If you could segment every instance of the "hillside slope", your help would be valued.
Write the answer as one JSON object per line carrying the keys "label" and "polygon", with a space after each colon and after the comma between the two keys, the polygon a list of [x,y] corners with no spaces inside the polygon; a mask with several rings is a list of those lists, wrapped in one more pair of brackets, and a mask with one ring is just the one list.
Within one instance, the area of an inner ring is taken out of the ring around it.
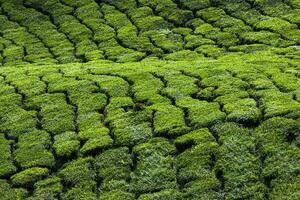
{"label": "hillside slope", "polygon": [[[1,25],[0,46],[0,63],[6,65],[18,63],[59,63],[84,62],[102,59],[119,62],[138,61],[148,58],[165,59],[169,60],[196,59],[204,57],[216,58],[233,52],[248,53],[267,50],[275,52],[282,51],[290,56],[299,57],[300,31],[300,5],[299,0],[255,0],[240,1],[232,0],[221,1],[217,0],[123,0],[119,1],[107,0],[102,1],[86,0],[75,1],[71,0],[15,0],[11,1],[0,0],[0,21]],[[289,47],[284,51],[279,48]]]}
{"label": "hillside slope", "polygon": [[211,0],[123,0],[119,1],[67,0],[0,0],[0,200],[220,200],[300,200],[300,17],[300,0],[275,1],[267,0],[227,1]]}

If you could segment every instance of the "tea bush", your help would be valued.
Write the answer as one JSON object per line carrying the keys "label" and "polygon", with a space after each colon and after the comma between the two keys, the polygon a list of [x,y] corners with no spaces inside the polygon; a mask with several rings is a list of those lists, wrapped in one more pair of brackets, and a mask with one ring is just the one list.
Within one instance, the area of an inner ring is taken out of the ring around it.
{"label": "tea bush", "polygon": [[12,161],[11,149],[12,141],[5,139],[4,135],[5,134],[1,135],[0,142],[1,140],[0,146],[1,156],[2,154],[0,161],[1,161],[0,168],[0,177],[6,177],[16,172],[16,168]]}

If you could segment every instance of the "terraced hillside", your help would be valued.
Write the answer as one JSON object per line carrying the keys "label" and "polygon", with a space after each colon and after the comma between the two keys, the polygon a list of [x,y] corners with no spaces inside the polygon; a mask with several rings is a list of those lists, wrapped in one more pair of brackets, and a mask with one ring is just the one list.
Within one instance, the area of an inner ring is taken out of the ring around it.
{"label": "terraced hillside", "polygon": [[300,200],[300,0],[225,0],[95,0],[0,0],[0,200],[212,200]]}
{"label": "terraced hillside", "polygon": [[300,32],[299,28],[300,20],[300,5],[299,0],[225,0],[117,0],[78,0],[0,0],[0,22],[1,26],[0,45],[0,64],[5,65],[20,63],[59,63],[84,62],[102,59],[120,62],[139,61],[148,58],[161,58],[169,60],[196,59],[204,57],[217,58],[231,52],[248,52],[267,50],[273,51],[275,47],[289,47],[286,53],[293,57],[299,57]]}

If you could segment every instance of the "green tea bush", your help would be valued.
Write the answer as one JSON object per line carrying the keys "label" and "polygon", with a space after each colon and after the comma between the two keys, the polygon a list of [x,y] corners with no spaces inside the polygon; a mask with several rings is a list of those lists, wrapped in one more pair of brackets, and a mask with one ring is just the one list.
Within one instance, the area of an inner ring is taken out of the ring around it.
{"label": "green tea bush", "polygon": [[166,60],[171,60],[175,61],[184,60],[192,60],[199,59],[203,58],[203,55],[199,54],[196,52],[188,50],[182,50],[175,52],[171,53],[166,56],[165,57]]}
{"label": "green tea bush", "polygon": [[206,56],[208,56],[216,58],[221,56],[225,54],[226,54],[226,52],[224,48],[221,48],[215,45],[202,45],[195,49],[196,52],[203,54]]}
{"label": "green tea bush", "polygon": [[215,27],[214,28],[211,24],[207,23],[202,23],[204,24],[201,24],[195,28],[194,33],[196,34],[209,35],[210,33],[214,33],[219,32],[219,29]]}
{"label": "green tea bush", "polygon": [[300,21],[298,20],[300,20],[299,15],[300,10],[299,9],[295,9],[293,10],[289,10],[289,12],[288,13],[284,13],[283,18],[288,21],[294,24],[299,24]]}
{"label": "green tea bush", "polygon": [[[297,173],[299,162],[298,154],[299,148],[290,143],[298,136],[299,130],[299,126],[297,121],[290,119],[283,118],[279,117],[275,117],[262,123],[255,131],[255,135],[259,142],[259,147],[265,157],[265,160],[262,173],[265,179],[269,179],[272,189],[270,192],[270,196],[274,197],[276,195],[280,196],[279,192],[288,191],[283,193],[285,193],[287,198],[293,198],[298,196],[297,190],[298,186],[297,177],[298,177]],[[285,183],[289,182],[289,184]]]}
{"label": "green tea bush", "polygon": [[161,104],[155,104],[151,106],[150,105],[151,110],[154,110],[154,129],[156,134],[161,135],[165,134],[174,135],[181,134],[187,130],[188,130],[188,128],[185,123],[183,111],[179,108],[171,105]]}
{"label": "green tea bush", "polygon": [[53,167],[55,163],[55,160],[53,154],[48,150],[51,144],[50,137],[50,135],[45,131],[40,131],[36,130],[29,133],[25,133],[19,136],[17,145],[17,148],[14,153],[15,154],[15,158],[18,163],[22,168],[39,167]]}
{"label": "green tea bush", "polygon": [[218,21],[219,20],[223,18],[226,14],[223,9],[214,7],[209,7],[211,8],[202,9],[197,12],[196,16],[199,17],[203,18],[204,20],[209,22],[209,23]]}
{"label": "green tea bush", "polygon": [[107,119],[109,120],[111,128],[113,128],[113,132],[116,144],[121,145],[133,145],[137,143],[143,142],[150,138],[152,135],[149,122],[150,117],[150,113],[146,111],[138,113],[134,111],[125,111],[128,109],[132,109],[134,104],[130,98],[126,98],[120,97],[122,98],[110,98],[112,99],[111,103],[107,106]]}
{"label": "green tea bush", "polygon": [[75,153],[79,150],[80,145],[80,141],[78,140],[78,136],[73,132],[66,132],[55,136],[54,138],[54,142],[53,146],[55,150],[57,156],[66,157],[68,157]]}
{"label": "green tea bush", "polygon": [[210,103],[206,101],[201,101],[194,99],[190,97],[186,97],[179,100],[177,103],[179,106],[188,110],[188,117],[192,125],[196,127],[201,127],[213,125],[214,123],[225,120],[226,114],[221,111],[220,112],[220,107],[218,103]]}
{"label": "green tea bush", "polygon": [[133,10],[134,12],[136,8],[137,10],[137,2],[134,0],[122,1],[118,1],[106,0],[104,1],[110,4],[113,4],[115,6],[119,9],[126,12],[128,11],[132,11]]}
{"label": "green tea bush", "polygon": [[5,180],[1,179],[0,180],[0,193],[1,197],[3,200],[18,199],[24,199],[28,194],[27,190],[20,188],[11,188],[10,184]]}
{"label": "green tea bush", "polygon": [[[13,80],[12,83],[16,87],[18,88],[19,92],[23,94],[27,97],[38,95],[44,93],[46,86],[38,77],[32,76],[22,77],[22,75],[19,75],[19,79],[17,80]],[[7,79],[7,80],[11,80],[12,77],[8,76]]]}
{"label": "green tea bush", "polygon": [[229,46],[229,51],[238,52],[251,53],[259,51],[264,51],[268,49],[269,49],[271,48],[267,45],[263,44],[249,44],[245,45],[241,45],[230,47]]}
{"label": "green tea bush", "polygon": [[269,17],[264,19],[255,25],[259,29],[261,29],[273,31],[277,33],[284,34],[284,32],[288,30],[295,29],[297,28],[297,26],[279,18],[275,18]]}
{"label": "green tea bush", "polygon": [[60,16],[65,14],[69,14],[72,13],[73,9],[69,6],[63,4],[59,1],[54,0],[46,1],[31,0],[27,0],[23,2],[26,4],[24,5],[32,6],[34,6],[33,7],[37,5],[41,7],[45,10],[52,14],[52,15],[56,16]]}
{"label": "green tea bush", "polygon": [[95,179],[96,175],[94,171],[92,169],[92,164],[95,160],[91,157],[84,157],[86,158],[81,158],[77,159],[65,164],[58,172],[58,175],[62,180],[65,183],[72,186],[87,181],[91,181]]}
{"label": "green tea bush", "polygon": [[135,24],[136,22],[136,21],[140,19],[148,16],[152,16],[153,15],[153,11],[150,7],[146,6],[142,6],[133,10],[128,13]]}
{"label": "green tea bush", "polygon": [[147,143],[141,144],[135,147],[134,151],[137,155],[137,167],[135,171],[131,176],[131,180],[130,183],[131,187],[131,191],[139,194],[144,193],[151,192],[164,189],[169,189],[176,188],[175,180],[176,176],[176,172],[172,166],[174,163],[174,159],[170,156],[175,149],[172,145],[162,138],[156,138],[151,140]]}
{"label": "green tea bush", "polygon": [[3,58],[4,63],[8,63],[22,60],[22,59],[24,55],[23,48],[19,46],[12,46],[14,45],[10,46],[10,47],[3,50],[3,54],[4,60]]}
{"label": "green tea bush", "polygon": [[187,76],[175,73],[173,74],[169,73],[165,73],[167,74],[164,74],[164,79],[167,83],[167,87],[163,88],[161,92],[163,93],[161,94],[165,94],[172,99],[178,100],[184,97],[189,96],[197,92],[198,90],[196,83],[198,79]]}
{"label": "green tea bush", "polygon": [[48,105],[42,108],[41,111],[42,120],[41,122],[44,129],[52,133],[58,134],[66,131],[70,131],[74,130],[74,124],[73,122],[74,114],[72,106],[69,105],[65,103],[64,104],[56,105]]}
{"label": "green tea bush", "polygon": [[299,176],[297,176],[292,178],[287,181],[281,180],[275,181],[272,184],[272,185],[274,189],[271,191],[270,196],[272,198],[289,198],[293,199],[294,198],[296,199],[300,197],[299,194]]}
{"label": "green tea bush", "polygon": [[198,198],[205,194],[217,197],[218,193],[214,191],[220,189],[220,184],[219,180],[215,176],[214,172],[209,169],[212,161],[212,157],[216,152],[218,145],[215,140],[211,133],[206,129],[199,129],[179,137],[175,140],[175,144],[178,150],[182,153],[177,156],[176,161],[176,165],[178,168],[178,180],[183,186],[187,196],[191,196],[193,198]]}
{"label": "green tea bush", "polygon": [[52,199],[57,198],[62,191],[63,189],[63,187],[61,183],[61,179],[57,177],[53,176],[54,177],[51,177],[38,181],[34,184],[34,188],[33,199],[45,198]]}
{"label": "green tea bush", "polygon": [[237,36],[234,34],[226,32],[220,32],[216,33],[213,33],[206,37],[210,37],[209,38],[216,41],[217,43],[218,44],[222,46],[222,47],[226,46],[225,47],[233,46],[237,45],[239,41]]}
{"label": "green tea bush", "polygon": [[187,35],[185,38],[186,43],[185,47],[189,49],[193,49],[192,50],[202,45],[207,45],[212,44],[212,45],[216,43],[214,41],[210,39],[204,38],[202,36],[194,35]]}
{"label": "green tea bush", "polygon": [[253,124],[257,123],[260,119],[261,114],[260,110],[256,107],[257,102],[253,99],[247,98],[243,99],[241,99],[231,103],[226,104],[224,107],[225,112],[228,114],[226,118],[230,121],[234,121],[240,123]]}
{"label": "green tea bush", "polygon": [[2,155],[0,159],[0,176],[1,178],[6,177],[16,172],[16,168],[12,161],[11,149],[12,141],[5,139],[4,134],[1,134],[0,137],[0,154]]}
{"label": "green tea bush", "polygon": [[[58,32],[53,24],[50,23],[49,18],[44,15],[33,9],[27,9],[20,4],[16,4],[5,2],[2,6],[5,12],[7,12],[11,19],[15,21],[28,28],[28,30],[37,35],[41,38],[42,42],[44,42],[46,46],[50,48],[55,56],[59,56],[56,58],[61,62],[63,62],[61,55],[63,55],[68,58],[68,62],[77,60],[72,56],[72,52],[74,49],[71,43],[67,39],[65,35]],[[68,48],[62,49],[58,49],[54,47],[59,46],[64,43]],[[31,16],[29,21],[27,16]],[[59,38],[59,40],[56,39]],[[37,21],[38,18],[38,23]]]}
{"label": "green tea bush", "polygon": [[211,5],[211,1],[209,0],[190,0],[192,1],[186,0],[180,0],[181,3],[188,8],[192,10],[197,10],[209,7]]}
{"label": "green tea bush", "polygon": [[[114,133],[116,144],[123,145],[131,145],[145,141],[152,136],[152,133],[150,128],[149,127],[149,123],[145,122],[142,122],[136,125],[131,123],[124,127],[122,125],[115,130]],[[123,128],[123,129],[121,128],[122,126]]]}
{"label": "green tea bush", "polygon": [[17,108],[10,109],[8,113],[4,113],[1,118],[0,121],[0,131],[3,132],[8,132],[9,135],[12,136],[16,137],[21,134],[25,132],[33,130],[36,125],[36,121],[35,116],[36,118],[36,112],[34,111],[27,111],[19,107],[15,107]]}
{"label": "green tea bush", "polygon": [[290,92],[296,90],[298,88],[299,82],[294,75],[290,74],[281,74],[283,73],[277,74],[277,73],[273,75],[272,74],[272,79],[274,84],[280,91],[285,92]]}
{"label": "green tea bush", "polygon": [[82,93],[74,94],[70,95],[70,98],[73,103],[77,105],[79,115],[81,114],[90,113],[90,112],[99,110],[103,109],[106,104],[107,99],[105,95],[106,94],[98,93],[87,93],[86,92]]}
{"label": "green tea bush", "polygon": [[76,7],[80,7],[88,4],[93,2],[95,1],[89,0],[81,0],[74,2],[70,0],[63,0],[61,1],[69,6]]}
{"label": "green tea bush", "polygon": [[256,94],[257,96],[261,98],[261,102],[262,108],[264,111],[264,115],[265,119],[277,116],[287,116],[296,117],[300,114],[297,111],[298,107],[300,106],[299,103],[293,100],[290,95],[283,93],[277,92],[279,91],[272,89],[268,89],[270,90],[262,90]]}
{"label": "green tea bush", "polygon": [[138,200],[151,200],[158,199],[175,200],[179,200],[183,198],[183,194],[177,191],[178,190],[166,189],[168,190],[163,190],[158,192],[143,194],[139,196]]}
{"label": "green tea bush", "polygon": [[40,180],[45,177],[49,174],[49,170],[47,168],[33,167],[20,172],[16,174],[11,177],[12,185],[17,186],[27,186],[30,184],[32,184],[37,181]]}
{"label": "green tea bush", "polygon": [[288,0],[287,2],[293,7],[298,9],[299,7],[300,9],[300,2],[297,0]]}
{"label": "green tea bush", "polygon": [[135,199],[133,194],[128,192],[118,191],[113,191],[109,192],[106,192],[101,194],[99,199],[102,200],[131,200]]}
{"label": "green tea bush", "polygon": [[143,102],[143,101],[148,103],[149,104],[161,103],[165,102],[166,103],[170,103],[170,100],[167,98],[157,94],[161,89],[163,86],[163,84],[160,79],[159,79],[155,77],[151,74],[147,72],[136,72],[138,73],[131,74],[128,76],[134,83],[132,86],[132,91],[134,94],[134,98],[138,101]]}
{"label": "green tea bush", "polygon": [[74,199],[78,200],[86,198],[87,199],[96,200],[97,198],[97,193],[96,195],[93,191],[96,184],[94,181],[84,181],[76,185],[66,192],[62,197],[62,199],[67,200]]}
{"label": "green tea bush", "polygon": [[[264,145],[268,143],[279,143],[288,142],[288,138],[290,137],[294,137],[298,135],[299,128],[296,120],[279,117],[275,117],[270,119],[269,119],[262,123],[256,130],[256,137],[258,137],[261,144],[262,145]],[[268,150],[268,146],[266,145],[265,147],[267,151]]]}
{"label": "green tea bush", "polygon": [[245,32],[241,34],[241,38],[247,43],[260,43],[275,46],[279,46],[283,47],[285,46],[289,46],[293,44],[293,42],[284,40],[282,38],[281,39],[279,34],[267,31],[261,31],[253,32],[249,31],[251,32]]}
{"label": "green tea bush", "polygon": [[214,126],[213,130],[219,137],[219,141],[222,143],[217,154],[217,159],[216,168],[223,172],[224,182],[224,188],[226,192],[226,197],[234,199],[241,198],[251,198],[264,199],[264,195],[266,190],[266,186],[261,182],[260,175],[260,162],[256,155],[254,154],[255,150],[255,141],[251,134],[249,130],[241,127],[237,124],[233,123],[222,123]]}
{"label": "green tea bush", "polygon": [[104,149],[108,148],[112,146],[113,142],[112,138],[109,136],[105,136],[98,138],[99,137],[92,138],[87,141],[80,150],[81,153],[86,154],[89,152],[94,151],[100,149]]}
{"label": "green tea bush", "polygon": [[163,30],[156,31],[152,31],[144,32],[143,35],[146,36],[150,37],[151,39],[155,44],[156,45],[161,48],[165,51],[170,52],[168,53],[180,50],[183,48],[183,39],[181,35],[172,33],[173,32],[168,29],[161,29]]}
{"label": "green tea bush", "polygon": [[97,156],[95,160],[95,166],[97,167],[98,175],[103,181],[102,184],[108,183],[109,181],[114,180],[124,180],[126,181],[130,179],[130,168],[132,164],[132,160],[131,156],[127,147],[121,147],[119,148],[107,150]]}
{"label": "green tea bush", "polygon": [[140,30],[144,32],[147,31],[152,30],[167,29],[171,27],[171,25],[165,21],[162,17],[158,16],[146,16],[148,17],[143,17],[139,18],[135,21],[136,25]]}
{"label": "green tea bush", "polygon": [[14,88],[14,87],[1,84],[1,86],[2,92],[0,97],[1,103],[0,102],[1,108],[0,106],[1,115],[4,115],[18,108],[18,107],[21,103],[22,99],[22,96],[18,94],[14,94],[15,89]]}

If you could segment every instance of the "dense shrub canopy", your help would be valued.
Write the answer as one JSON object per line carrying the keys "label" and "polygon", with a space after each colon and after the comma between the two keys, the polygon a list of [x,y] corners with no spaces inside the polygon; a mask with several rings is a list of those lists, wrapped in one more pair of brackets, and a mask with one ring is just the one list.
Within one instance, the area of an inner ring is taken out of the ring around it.
{"label": "dense shrub canopy", "polygon": [[245,1],[227,0],[101,0],[0,0],[0,199],[7,200],[180,200],[231,200],[300,199],[300,4],[300,0],[249,0]]}

